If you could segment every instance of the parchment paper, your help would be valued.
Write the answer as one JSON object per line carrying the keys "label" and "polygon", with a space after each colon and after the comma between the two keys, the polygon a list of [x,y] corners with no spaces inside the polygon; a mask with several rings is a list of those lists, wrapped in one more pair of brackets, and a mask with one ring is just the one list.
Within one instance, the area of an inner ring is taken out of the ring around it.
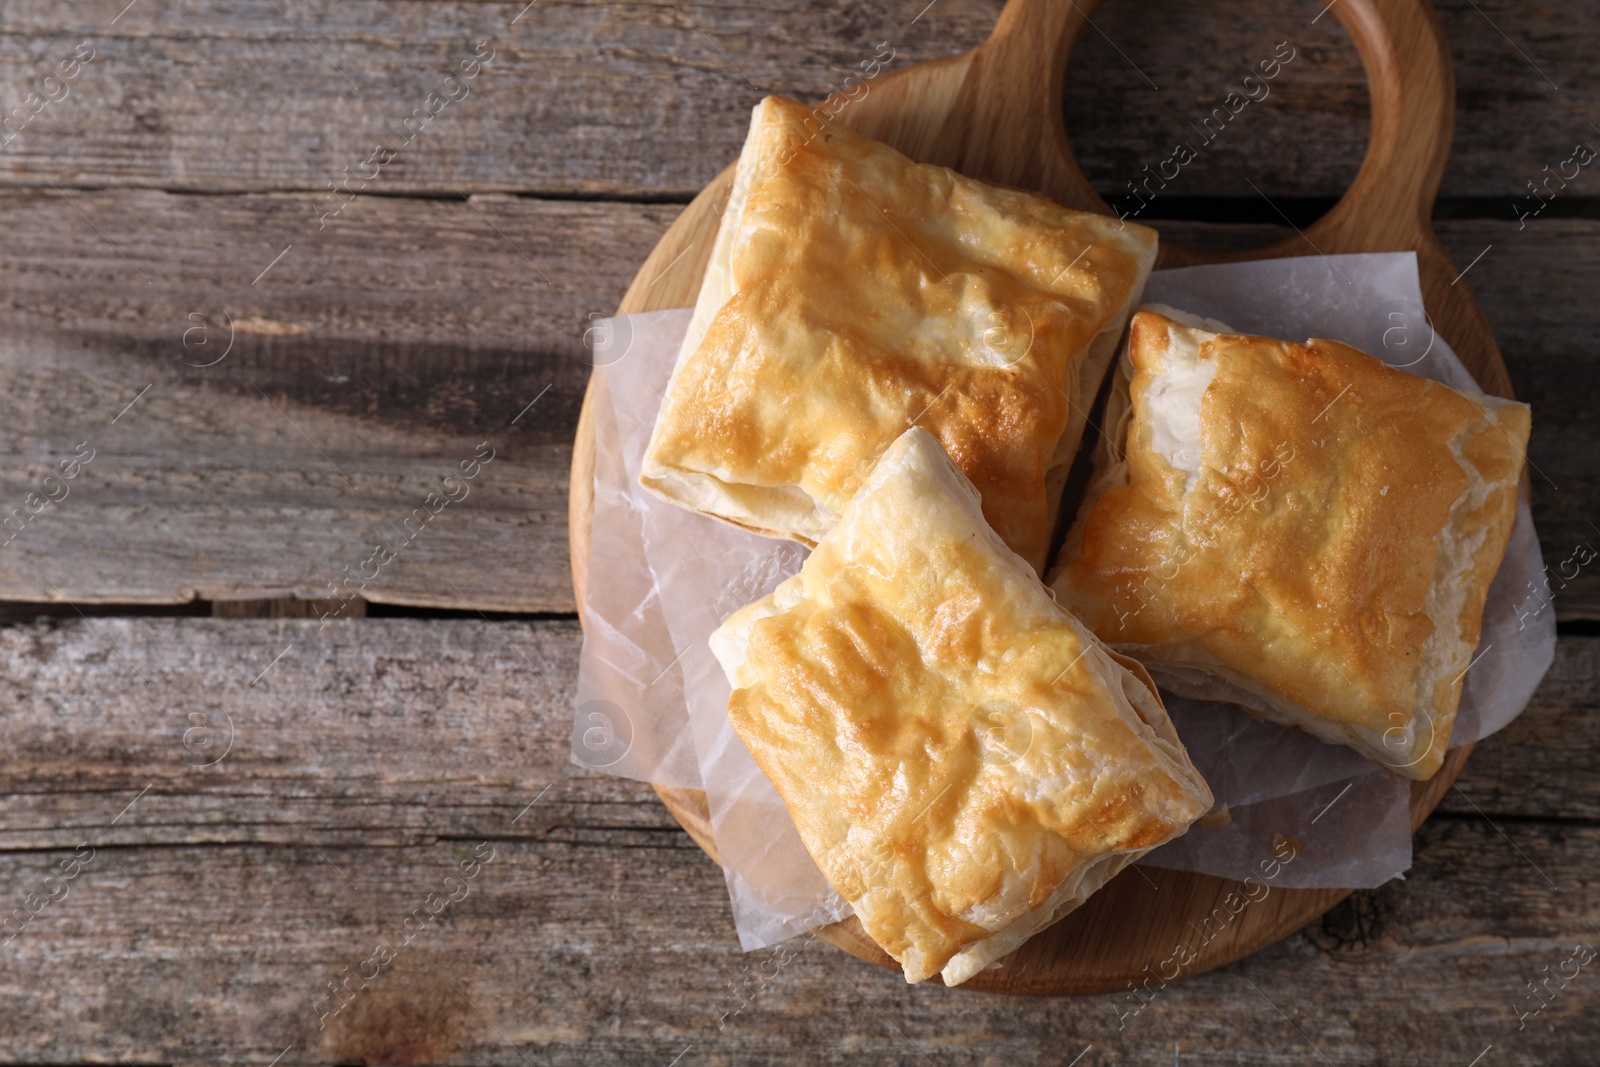
{"label": "parchment paper", "polygon": [[[769,945],[850,913],[807,855],[782,803],[731,728],[725,712],[730,689],[706,642],[725,616],[797,571],[806,551],[794,543],[764,538],[664,503],[637,486],[639,463],[691,313],[685,308],[598,323],[595,348],[596,502],[574,730],[574,761],[643,780],[705,788],[741,943],[747,950]],[[1274,882],[1287,887],[1372,887],[1400,875],[1410,866],[1409,784],[1347,749],[1252,719],[1236,706],[1165,696],[1174,724],[1218,800],[1217,817],[1145,858],[1144,864],[1243,878],[1283,835],[1297,841],[1301,855]],[[1457,358],[1427,325],[1412,253],[1306,258],[1156,272],[1144,298],[1224,321],[1237,330],[1300,340],[1315,336],[1345,341],[1403,368],[1459,387],[1475,387]],[[1486,737],[1519,715],[1554,656],[1554,614],[1540,611],[1543,563],[1525,502],[1485,612],[1483,641],[1466,681],[1451,746]]]}
{"label": "parchment paper", "polygon": [[[624,370],[660,364],[672,334],[681,339],[688,312],[673,311],[600,323],[592,334],[595,368],[594,399],[591,408],[596,440],[593,513],[589,555],[589,579],[583,602],[584,638],[575,698],[572,752],[575,763],[621,776],[673,787],[701,788],[700,770],[688,724],[681,677],[670,655],[661,657],[670,644],[656,584],[643,556],[642,513],[648,507],[668,507],[638,488],[637,476],[644,443],[636,442],[642,397],[624,407],[620,424],[609,385],[610,365],[632,353],[635,325],[643,358],[624,366]],[[661,324],[667,327],[666,336],[655,333]]]}

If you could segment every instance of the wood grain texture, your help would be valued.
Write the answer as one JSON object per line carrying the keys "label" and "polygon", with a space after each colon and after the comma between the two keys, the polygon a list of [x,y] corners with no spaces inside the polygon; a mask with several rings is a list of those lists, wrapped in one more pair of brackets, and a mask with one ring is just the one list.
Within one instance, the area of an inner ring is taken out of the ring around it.
{"label": "wood grain texture", "polygon": [[[1184,140],[1200,148],[1200,158],[1184,168],[1171,193],[1197,197],[1338,196],[1353,180],[1368,134],[1369,93],[1349,39],[1331,17],[1319,17],[1320,4],[1265,5],[1258,11],[1232,1],[1222,8],[1202,0],[1157,0],[1153,3],[1108,3],[1094,15],[1099,32],[1081,38],[1067,72],[1066,122],[1093,185],[1105,195],[1125,195],[1125,185]],[[1529,196],[1526,181],[1542,181],[1546,164],[1554,171],[1580,140],[1600,148],[1588,123],[1593,117],[1579,86],[1595,75],[1592,35],[1600,25],[1590,14],[1545,3],[1513,3],[1506,0],[1441,0],[1433,5],[1448,41],[1457,90],[1455,130],[1440,195],[1493,199],[1498,216],[1515,219],[1512,200]],[[1267,97],[1246,107],[1219,137],[1202,148],[1194,126],[1284,40],[1295,46],[1297,55],[1272,82]],[[1594,174],[1581,174],[1562,195],[1595,195],[1600,185]]]}
{"label": "wood grain texture", "polygon": [[[96,454],[60,502],[35,515],[0,551],[0,599],[135,603],[296,594],[315,598],[367,558],[379,537],[397,543],[407,517],[486,441],[496,455],[459,502],[442,509],[363,593],[373,602],[518,611],[571,610],[564,517],[570,430],[587,370],[582,337],[589,315],[610,310],[626,282],[618,263],[637,261],[676,209],[482,199],[469,203],[368,198],[318,233],[304,197],[195,197],[153,193],[0,193],[8,224],[0,240],[0,364],[9,384],[1,401],[9,462],[0,466],[0,512],[19,508],[52,467],[86,441]],[[292,250],[251,284],[280,251]]]}
{"label": "wood grain texture", "polygon": [[[300,841],[255,788],[262,789],[299,824],[345,844],[425,843],[433,838],[492,834],[558,776],[561,784],[522,821],[542,832],[588,823],[584,812],[606,812],[599,825],[657,831],[677,826],[648,787],[568,765],[572,699],[581,635],[576,622],[359,619],[328,623],[282,619],[71,618],[0,626],[0,849],[69,848],[84,832],[105,845]],[[1560,640],[1555,663],[1524,716],[1480,746],[1440,810],[1467,816],[1600,820],[1600,786],[1587,765],[1600,740],[1593,699],[1600,677],[1600,637]],[[146,785],[162,800],[159,815],[141,801],[113,824],[108,821]]]}
{"label": "wood grain texture", "polygon": [[[149,675],[150,687],[71,608],[63,622],[1,626],[0,907],[16,909],[80,840],[108,843],[80,882],[1,949],[0,1063],[569,1063],[709,1063],[1060,1063],[1177,1062],[1464,1064],[1519,1063],[1589,1063],[1600,997],[1580,982],[1519,1032],[1510,1003],[1600,922],[1594,911],[1593,774],[1596,655],[1585,639],[1562,641],[1555,669],[1523,719],[1485,743],[1423,831],[1409,881],[1353,896],[1305,932],[1242,963],[1173,987],[1119,1031],[1115,997],[1054,1001],[915,988],[812,942],[795,961],[737,953],[720,877],[644,786],[561,768],[577,638],[572,623],[342,620],[310,635],[268,620],[94,620]],[[0,595],[51,595],[39,575],[89,599],[280,595],[367,534],[391,496],[327,481],[247,409],[254,380],[302,426],[317,419],[358,455],[392,461],[405,497],[431,453],[552,385],[511,439],[520,482],[551,486],[515,500],[529,548],[498,518],[447,510],[476,555],[447,550],[394,586],[395,600],[453,607],[499,589],[516,610],[571,611],[560,497],[585,377],[581,334],[589,314],[609,312],[679,207],[621,200],[686,201],[734,156],[760,89],[818,100],[887,38],[902,65],[973,47],[991,30],[999,0],[892,3],[544,3],[503,34],[523,2],[277,0],[277,4],[142,0],[52,4],[21,0],[0,14],[0,113],[21,105],[49,68],[88,38],[98,57],[0,153],[0,184],[32,189],[0,201],[0,348],[9,454],[0,483],[14,508],[44,470],[148,383],[181,396],[156,430],[127,415],[70,496],[0,551]],[[1293,39],[1301,53],[1262,102],[1184,172],[1177,196],[1238,198],[1336,196],[1352,178],[1366,139],[1364,76],[1341,29],[1294,5],[1155,1],[1104,5],[1066,70],[1066,120],[1094,189],[1110,196],[1201,117],[1266,44]],[[1535,417],[1536,511],[1552,567],[1594,532],[1600,231],[1567,200],[1526,228],[1472,220],[1435,225],[1457,265],[1494,246],[1468,277]],[[1458,119],[1442,191],[1498,216],[1585,137],[1598,26],[1589,5],[1440,0],[1457,82]],[[417,904],[472,843],[508,835],[496,894],[484,883],[322,1031],[304,993],[370,956],[372,937]],[[344,176],[485,36],[504,44],[467,99],[450,105],[323,231],[326,183]],[[1285,230],[1161,223],[1186,244],[1267,245]],[[210,769],[191,712],[213,725],[218,708],[240,712],[240,745]],[[216,345],[222,308],[246,324],[224,363],[182,344],[198,312]],[[1588,568],[1553,601],[1560,618],[1600,618],[1600,582]],[[299,642],[255,687],[248,684],[298,634]],[[289,242],[296,247],[253,287],[249,282]],[[1598,191],[1588,170],[1562,197]]]}
{"label": "wood grain texture", "polygon": [[[524,806],[568,768],[579,631],[571,620],[540,623],[357,618],[336,620],[108,619],[59,621],[1,628],[0,738],[7,795],[0,803],[0,848],[60,847],[75,834],[100,825],[109,844],[300,841],[295,825],[355,844],[401,843],[505,829]],[[580,795],[602,806],[646,792],[635,785],[598,777]],[[104,822],[145,787],[166,799],[159,809],[138,803],[112,826]],[[659,828],[671,820],[659,811],[629,817]],[[103,810],[107,795],[124,797],[109,813]],[[69,799],[74,792],[91,801],[86,807]]]}
{"label": "wood grain texture", "polygon": [[[376,192],[453,195],[456,189],[615,197],[691,197],[737,154],[753,103],[768,90],[808,100],[828,95],[882,39],[892,43],[898,67],[970,49],[985,39],[1001,6],[996,0],[943,0],[920,16],[926,0],[825,0],[758,7],[722,0],[542,4],[511,26],[524,1],[300,0],[290,4],[142,2],[111,24],[122,3],[102,0],[62,7],[47,0],[8,3],[1,47],[6,110],[19,106],[51,67],[87,38],[97,52],[61,101],[47,105],[0,153],[0,183],[19,185],[135,186],[212,191],[323,190],[368,156],[478,42],[492,38],[497,52],[468,97],[445,108],[375,182]],[[1366,139],[1366,82],[1348,37],[1314,5],[1232,0],[1224,16],[1201,0],[1111,3],[1094,16],[1100,31],[1082,38],[1067,73],[1067,122],[1095,187],[1108,196],[1166,155],[1278,41],[1293,41],[1299,52],[1263,100],[1184,172],[1181,195],[1256,197],[1245,177],[1271,196],[1337,196],[1350,182]],[[1512,219],[1511,201],[1587,136],[1600,25],[1586,7],[1444,0],[1437,7],[1452,49],[1461,109],[1443,195],[1496,198]],[[1575,188],[1600,191],[1587,172]]]}
{"label": "wood grain texture", "polygon": [[[1515,823],[1503,838],[1479,819],[1432,822],[1418,837],[1418,862],[1406,882],[1363,894],[1310,929],[1243,962],[1163,989],[1135,1016],[1132,994],[1065,999],[1019,998],[915,986],[812,941],[744,957],[729,934],[721,877],[683,836],[639,835],[628,845],[499,838],[467,895],[403,945],[393,930],[471,857],[477,838],[395,849],[252,845],[215,848],[98,849],[61,900],[50,905],[5,948],[0,1054],[12,1062],[250,1063],[533,1064],[793,1064],[960,1064],[1085,1065],[1235,1062],[1269,1065],[1317,1063],[1463,1067],[1492,1043],[1497,1064],[1583,1064],[1600,1018],[1600,1000],[1579,979],[1519,1032],[1513,1005],[1528,1005],[1525,983],[1555,971],[1600,916],[1574,880],[1592,871],[1600,834],[1592,827]],[[36,891],[67,850],[10,857],[0,875],[0,898],[16,901]],[[395,959],[326,1019],[328,983],[361,971],[381,941],[398,947]],[[1557,892],[1533,867],[1557,878]]]}
{"label": "wood grain texture", "polygon": [[[811,941],[745,956],[734,941],[722,878],[643,786],[563,766],[578,638],[574,624],[360,619],[326,627],[291,620],[115,619],[0,628],[2,779],[0,911],[14,912],[82,842],[95,856],[1,951],[0,1062],[267,1063],[288,1049],[281,1063],[666,1064],[693,1044],[681,1063],[879,1063],[1064,1064],[1092,1043],[1081,1064],[1138,1063],[1205,1062],[1403,1064],[1462,1067],[1492,1042],[1497,1064],[1577,1063],[1600,1018],[1600,999],[1580,980],[1519,1032],[1511,1004],[1600,924],[1600,828],[1568,818],[1600,804],[1582,759],[1557,760],[1544,791],[1517,798],[1515,777],[1492,789],[1485,768],[1558,742],[1592,751],[1592,699],[1600,639],[1563,640],[1555,669],[1524,719],[1480,746],[1460,784],[1483,810],[1436,816],[1421,831],[1407,880],[1358,894],[1303,932],[1240,963],[1169,986],[1138,1012],[1127,994],[1055,1000],[916,987]],[[462,900],[451,904],[319,1030],[327,983],[357,970],[484,840],[496,851]],[[211,710],[213,700],[234,710],[236,745],[210,768],[190,766],[186,709]],[[302,643],[252,690],[250,671],[293,638]]]}
{"label": "wood grain texture", "polygon": [[[542,389],[551,389],[516,425],[523,441],[568,444],[588,370],[583,334],[592,317],[612,313],[638,263],[681,209],[674,206],[539,201],[498,195],[451,201],[364,197],[319,230],[314,196],[198,196],[148,192],[59,192],[54,190],[0,191],[0,313],[7,352],[54,369],[91,368],[140,388],[149,381],[259,398],[254,389],[407,433],[462,434],[501,432]],[[100,411],[78,402],[84,423],[99,421]]]}
{"label": "wood grain texture", "polygon": [[[148,383],[153,390],[93,444],[100,452],[69,496],[0,550],[0,598],[49,599],[47,577],[72,601],[179,602],[198,592],[223,597],[322,589],[298,584],[332,581],[370,531],[421,501],[351,490],[251,387],[254,382],[306,430],[302,410],[328,431],[316,444],[344,469],[354,453],[426,479],[433,456],[453,463],[472,452],[474,428],[506,444],[507,468],[540,489],[522,516],[465,507],[441,515],[475,545],[471,554],[437,549],[387,592],[394,602],[484,609],[571,611],[561,496],[588,367],[583,337],[591,316],[613,312],[640,261],[681,209],[671,206],[478,197],[472,203],[367,197],[318,232],[308,196],[186,196],[132,191],[60,195],[50,190],[0,192],[0,360],[15,384],[0,397],[0,419],[14,429],[0,481],[7,511],[36,489],[48,455],[67,455]],[[1586,294],[1600,271],[1600,222],[1541,219],[1526,226],[1482,220],[1441,222],[1438,233],[1452,257],[1463,264],[1493,246],[1468,275],[1503,348],[1517,393],[1534,405],[1535,516],[1552,568],[1585,542],[1599,543],[1600,489],[1592,457],[1600,448],[1600,415],[1583,385],[1600,373],[1600,308]],[[1246,248],[1276,241],[1284,228],[1163,221],[1158,228],[1183,244]],[[1552,610],[1565,619],[1600,618],[1600,568],[1589,566],[1555,595]],[[249,281],[291,242],[296,246],[253,287]],[[194,553],[191,529],[206,529],[211,551]],[[504,425],[537,395],[540,400],[513,428]],[[670,287],[687,259],[660,283]]]}
{"label": "wood grain texture", "polygon": [[[176,2],[138,5],[110,25],[121,4],[96,0],[66,17],[46,1],[8,5],[1,54],[15,72],[12,93],[19,104],[34,79],[86,37],[97,51],[62,102],[49,104],[0,156],[0,175],[11,184],[36,185],[41,172],[61,184],[245,191],[316,190],[356,172],[380,140],[400,151],[368,187],[375,192],[452,195],[457,189],[567,195],[687,198],[736,154],[751,107],[767,89],[808,97],[825,96],[885,39],[894,41],[898,62],[915,62],[969,47],[986,35],[1000,7],[994,0],[941,0],[937,16],[913,22],[920,5],[901,0],[887,6],[848,0],[768,6],[647,2],[541,4],[521,15],[527,1],[477,2],[299,0],[288,4]],[[494,52],[461,99],[444,106],[415,138],[397,129],[484,40]]]}
{"label": "wood grain texture", "polygon": [[1524,713],[1503,731],[1478,745],[1466,772],[1441,802],[1439,809],[1468,817],[1483,813],[1531,819],[1568,819],[1600,821],[1600,780],[1593,772],[1594,753],[1600,752],[1600,715],[1594,714],[1600,701],[1600,638],[1565,638],[1558,640],[1555,661]]}

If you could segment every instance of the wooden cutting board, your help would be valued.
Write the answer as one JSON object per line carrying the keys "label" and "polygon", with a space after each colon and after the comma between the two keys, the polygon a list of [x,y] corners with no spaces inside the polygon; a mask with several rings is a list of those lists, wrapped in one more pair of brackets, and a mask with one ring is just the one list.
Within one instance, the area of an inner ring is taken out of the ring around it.
{"label": "wooden cutting board", "polygon": [[[1455,90],[1448,51],[1436,17],[1426,0],[1335,0],[1327,12],[1347,30],[1363,59],[1371,90],[1371,132],[1366,159],[1348,192],[1324,218],[1276,245],[1243,252],[1210,254],[1162,243],[1158,267],[1334,253],[1416,251],[1429,320],[1487,391],[1510,397],[1509,378],[1485,319],[1432,231],[1429,219],[1451,142]],[[836,96],[828,104],[838,121],[922,161],[948,166],[964,174],[1043,194],[1069,207],[1111,214],[1074,162],[1062,120],[1063,77],[1070,50],[1098,4],[1089,0],[1009,0],[991,37],[975,51],[880,75],[852,102]],[[1203,875],[1140,867],[1126,870],[1080,908],[1015,951],[1002,969],[982,973],[962,987],[1010,993],[1059,994],[1124,990],[1145,978],[1180,945],[1199,946],[1182,976],[1197,974],[1243,957],[1300,929],[1346,897],[1350,891],[1277,889],[1245,908],[1214,938],[1203,943],[1194,932],[1241,883]],[[617,311],[621,315],[694,305],[733,174],[731,164],[686,208],[645,261]],[[586,582],[593,492],[594,429],[587,395],[575,439],[569,507],[573,576],[580,606]],[[665,804],[711,858],[716,859],[703,792],[657,788]],[[1412,828],[1422,823],[1460,772],[1472,746],[1452,750],[1435,778],[1412,786]],[[822,930],[821,937],[866,961],[896,967],[852,918]]]}

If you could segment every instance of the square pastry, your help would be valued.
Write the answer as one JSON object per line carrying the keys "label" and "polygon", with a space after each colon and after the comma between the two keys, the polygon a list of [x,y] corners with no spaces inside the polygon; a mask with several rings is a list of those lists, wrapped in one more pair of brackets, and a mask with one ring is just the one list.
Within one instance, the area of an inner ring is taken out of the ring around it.
{"label": "square pastry", "polygon": [[812,108],[771,96],[757,105],[691,324],[675,365],[642,467],[642,484],[677,504],[767,534],[813,543],[834,521],[886,447],[913,424],[930,430],[982,494],[985,515],[1008,545],[1042,572],[1063,485],[1093,400],[1155,257],[1155,231],[921,164],[837,124],[819,125]]}
{"label": "square pastry", "polygon": [[1154,305],[1135,315],[1106,416],[1096,475],[1051,580],[1059,598],[1106,642],[1141,661],[1163,685],[1182,695],[1237,702],[1261,717],[1352,747],[1403,776],[1426,780],[1438,770],[1448,747],[1464,676],[1477,646],[1484,602],[1512,530],[1530,423],[1527,405],[1454,389],[1399,370],[1342,343],[1320,339],[1299,344],[1233,333],[1223,326]]}
{"label": "square pastry", "polygon": [[831,884],[851,903],[866,932],[899,962],[911,983],[938,973],[957,985],[1066,914],[1137,857],[1184,832],[1213,802],[1207,785],[1189,761],[1148,677],[1134,662],[1115,655],[1058,604],[1027,563],[1005,546],[984,520],[977,494],[930,433],[915,427],[895,441],[797,574],[729,618],[710,641],[734,689],[728,709],[732,724],[787,805],[805,846]]}

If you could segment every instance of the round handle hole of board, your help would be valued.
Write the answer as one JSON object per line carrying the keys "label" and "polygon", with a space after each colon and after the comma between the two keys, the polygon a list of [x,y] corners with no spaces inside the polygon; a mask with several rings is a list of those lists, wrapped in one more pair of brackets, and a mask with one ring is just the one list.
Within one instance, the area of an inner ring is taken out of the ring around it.
{"label": "round handle hole of board", "polygon": [[[1369,139],[1370,93],[1358,52],[1332,16],[1312,24],[1300,16],[1258,11],[1253,20],[1248,0],[1232,0],[1218,11],[1199,12],[1172,0],[1143,5],[1105,3],[1075,40],[1064,72],[1063,123],[1071,147],[1112,212],[1173,235],[1190,251],[1234,250],[1270,244],[1284,235],[1236,226],[1209,228],[1195,222],[1255,223],[1283,231],[1287,221],[1303,228],[1322,216],[1355,181]],[[1251,28],[1245,33],[1216,32],[1217,20],[1232,21]],[[1115,111],[1097,106],[1110,89],[1120,103]],[[1196,86],[1176,104],[1171,86]],[[1159,35],[1162,45],[1155,49],[1143,46]]]}
{"label": "round handle hole of board", "polygon": [[[1416,248],[1433,240],[1428,222],[1449,151],[1454,115],[1454,84],[1448,48],[1429,0],[1333,0],[1308,14],[1308,25],[1330,17],[1344,29],[1362,59],[1370,101],[1370,125],[1366,151],[1353,181],[1326,215],[1293,235],[1254,254],[1281,255]],[[964,119],[982,129],[1020,120],[1047,135],[1022,160],[989,159],[998,179],[1041,190],[1068,205],[1110,213],[1110,207],[1089,187],[1066,139],[1063,116],[1064,78],[1072,47],[1082,33],[1100,34],[1092,16],[1102,5],[1094,0],[1010,0],[989,40],[975,52],[971,84],[963,87]],[[1234,258],[1250,253],[1206,253],[1169,245],[1162,261],[1169,266]],[[1052,149],[1046,131],[1052,126],[1057,136]]]}

